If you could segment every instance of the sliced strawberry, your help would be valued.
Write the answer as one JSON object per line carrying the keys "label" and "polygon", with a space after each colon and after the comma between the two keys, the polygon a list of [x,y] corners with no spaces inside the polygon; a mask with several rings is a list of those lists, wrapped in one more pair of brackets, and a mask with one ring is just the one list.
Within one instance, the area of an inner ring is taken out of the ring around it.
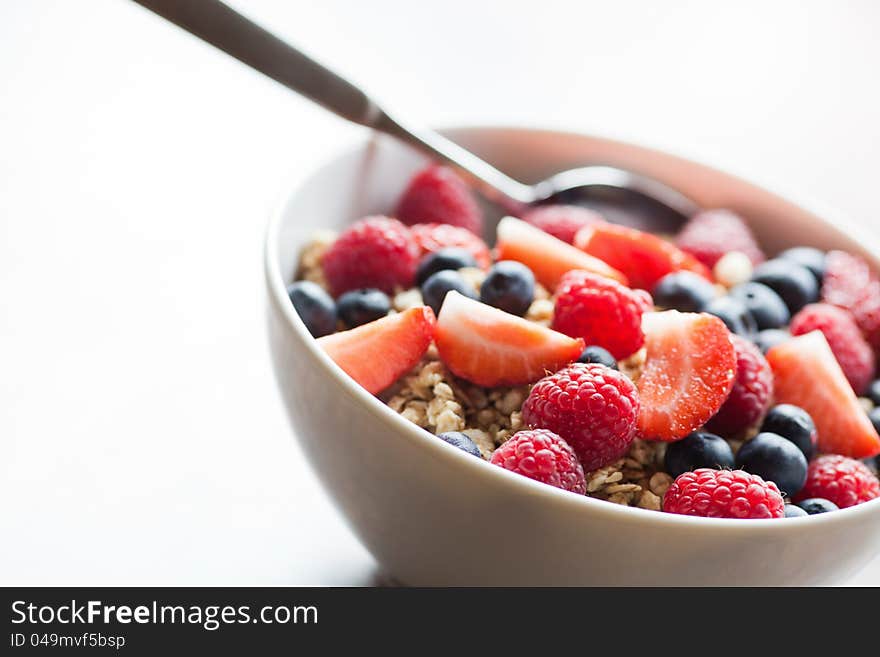
{"label": "sliced strawberry", "polygon": [[630,286],[651,291],[659,279],[673,271],[686,270],[691,271],[707,279],[712,280],[711,272],[700,262],[671,243],[655,235],[625,226],[608,223],[598,223],[580,230],[575,239],[575,245],[589,254],[602,260],[623,273],[629,280]]}
{"label": "sliced strawberry", "polygon": [[641,407],[638,422],[640,432],[643,438],[676,441],[705,424],[718,410],[727,398],[734,383],[736,371],[736,355],[729,331],[719,318],[703,313],[681,313],[676,310],[644,314],[642,326],[646,339],[646,362],[637,383],[641,400]]}
{"label": "sliced strawberry", "polygon": [[438,318],[435,341],[441,359],[454,374],[482,386],[515,385],[533,382],[575,360],[585,347],[583,339],[576,339],[453,292],[447,293]]}
{"label": "sliced strawberry", "polygon": [[435,315],[428,306],[417,306],[398,314],[387,316],[352,329],[319,338],[317,342],[334,361],[357,382],[369,392],[375,394],[385,389],[418,363],[433,339],[436,323]]}
{"label": "sliced strawberry", "polygon": [[880,454],[880,437],[856,397],[823,334],[817,330],[791,339],[770,349],[765,356],[774,372],[775,403],[789,403],[802,408],[814,419],[818,434],[818,450],[823,453],[834,453],[858,459],[871,457]]}
{"label": "sliced strawberry", "polygon": [[498,260],[516,260],[528,266],[533,272],[537,280],[548,289],[554,289],[563,275],[572,269],[580,269],[611,278],[626,285],[626,277],[599,259],[593,257],[534,226],[513,217],[505,217],[499,223],[497,229],[497,240]]}

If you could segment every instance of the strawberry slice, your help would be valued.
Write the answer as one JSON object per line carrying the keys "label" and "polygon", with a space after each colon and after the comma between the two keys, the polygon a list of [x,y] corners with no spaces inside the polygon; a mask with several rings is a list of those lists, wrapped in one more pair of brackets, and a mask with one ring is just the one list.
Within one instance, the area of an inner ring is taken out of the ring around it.
{"label": "strawberry slice", "polygon": [[682,270],[691,271],[711,281],[712,275],[706,266],[671,243],[655,235],[629,227],[610,223],[597,223],[580,230],[575,238],[575,245],[589,254],[602,260],[623,273],[629,280],[631,287],[652,291],[658,280],[670,272]]}
{"label": "strawberry slice", "polygon": [[398,314],[387,316],[352,329],[319,338],[317,342],[331,358],[339,366],[370,393],[375,394],[385,389],[418,363],[433,339],[436,323],[433,311],[428,306],[417,306]]}
{"label": "strawberry slice", "polygon": [[539,282],[550,290],[554,289],[563,275],[572,269],[580,269],[611,278],[625,285],[627,281],[625,276],[599,259],[593,257],[540,229],[516,218],[507,216],[500,221],[497,228],[497,241],[498,259],[519,261],[530,268]]}
{"label": "strawberry slice", "polygon": [[719,318],[703,313],[681,313],[676,310],[644,314],[642,327],[646,337],[646,361],[637,383],[641,401],[638,425],[643,438],[676,441],[705,424],[718,410],[727,398],[733,386],[736,372],[736,357],[729,331]]}
{"label": "strawberry slice", "polygon": [[585,346],[582,338],[573,338],[474,300],[453,291],[447,293],[438,318],[435,341],[441,359],[454,374],[482,386],[516,385],[533,382],[573,361],[580,356]]}
{"label": "strawberry slice", "polygon": [[857,399],[824,336],[820,331],[812,331],[771,348],[765,355],[773,371],[776,403],[789,403],[803,408],[814,419],[818,434],[818,450],[823,453],[834,453],[858,459],[871,457],[880,454],[880,437]]}

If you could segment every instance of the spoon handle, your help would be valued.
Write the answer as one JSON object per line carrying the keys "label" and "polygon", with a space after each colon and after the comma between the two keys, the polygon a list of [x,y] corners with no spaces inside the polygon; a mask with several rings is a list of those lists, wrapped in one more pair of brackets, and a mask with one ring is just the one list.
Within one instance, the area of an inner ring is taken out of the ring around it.
{"label": "spoon handle", "polygon": [[510,209],[535,200],[531,187],[515,181],[453,142],[433,131],[409,127],[394,118],[359,88],[218,0],[134,0],[134,1],[287,87],[348,120],[393,136],[440,160],[455,166],[490,199]]}

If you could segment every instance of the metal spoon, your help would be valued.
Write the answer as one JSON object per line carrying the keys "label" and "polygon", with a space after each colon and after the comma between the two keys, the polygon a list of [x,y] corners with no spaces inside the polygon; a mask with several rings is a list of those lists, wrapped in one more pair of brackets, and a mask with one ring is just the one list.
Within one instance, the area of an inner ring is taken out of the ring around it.
{"label": "metal spoon", "polygon": [[436,159],[454,165],[489,200],[501,206],[504,210],[517,214],[526,206],[551,202],[583,205],[601,210],[610,220],[649,227],[655,230],[674,230],[700,209],[691,199],[658,181],[629,171],[607,166],[588,166],[564,171],[534,185],[527,185],[513,179],[438,133],[406,124],[386,111],[360,89],[232,9],[218,0],[134,0],[140,4],[264,74],[348,120],[396,137]]}

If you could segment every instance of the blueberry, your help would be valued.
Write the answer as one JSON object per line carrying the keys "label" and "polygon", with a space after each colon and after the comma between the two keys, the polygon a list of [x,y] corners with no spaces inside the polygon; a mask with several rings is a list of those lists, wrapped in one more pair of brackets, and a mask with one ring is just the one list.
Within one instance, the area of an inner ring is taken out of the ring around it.
{"label": "blueberry", "polygon": [[872,381],[867,390],[866,395],[876,405],[880,405],[880,379]]}
{"label": "blueberry", "polygon": [[473,254],[464,249],[456,247],[445,247],[426,255],[419,263],[416,273],[416,283],[419,287],[434,273],[445,270],[457,270],[468,267],[477,267],[478,265]]}
{"label": "blueberry", "polygon": [[798,506],[793,504],[785,504],[784,511],[784,517],[787,518],[801,517],[805,517],[809,515],[805,510]]}
{"label": "blueberry", "polygon": [[453,431],[442,433],[437,435],[437,437],[471,455],[482,458],[481,452],[472,439],[462,432]]}
{"label": "blueberry", "polygon": [[497,262],[489,271],[481,287],[480,298],[482,302],[518,316],[524,315],[534,300],[535,280],[534,274],[528,267],[516,261],[505,260]]}
{"label": "blueberry", "polygon": [[[877,432],[880,433],[880,407],[876,407],[869,412],[868,416],[874,427]],[[880,458],[879,456],[877,462],[880,466]]]}
{"label": "blueberry", "polygon": [[810,247],[795,247],[786,250],[779,254],[777,258],[790,261],[800,265],[808,269],[814,276],[820,285],[823,279],[826,267],[825,265],[826,253],[818,249]]}
{"label": "blueberry", "polygon": [[367,288],[346,292],[337,299],[337,312],[339,317],[350,329],[381,318],[387,315],[391,307],[390,298],[379,289]]}
{"label": "blueberry", "polygon": [[801,451],[808,461],[815,456],[817,431],[813,420],[809,414],[800,407],[789,404],[780,404],[770,409],[761,426],[761,432],[769,432],[781,436],[795,444]]}
{"label": "blueberry", "polygon": [[787,325],[791,317],[787,307],[779,295],[767,286],[757,282],[749,282],[736,286],[730,290],[729,295],[743,303],[755,320],[758,330],[773,329],[778,329]]}
{"label": "blueberry", "polygon": [[791,335],[788,331],[779,329],[766,329],[758,333],[753,341],[759,349],[765,354],[773,347],[790,339]]}
{"label": "blueberry", "polygon": [[578,359],[579,363],[595,363],[603,365],[618,371],[618,365],[612,354],[605,349],[599,346],[592,345],[586,347]]}
{"label": "blueberry", "polygon": [[818,300],[819,294],[819,284],[809,269],[789,260],[775,259],[763,263],[756,267],[752,275],[752,281],[764,284],[778,294],[785,303],[792,315],[799,311],[804,306]]}
{"label": "blueberry", "polygon": [[829,500],[822,498],[811,498],[798,502],[797,506],[804,510],[808,515],[812,515],[839,510],[838,506]]}
{"label": "blueberry", "polygon": [[728,296],[715,298],[703,307],[702,311],[719,317],[732,332],[751,340],[756,336],[757,328],[754,319],[743,302]]}
{"label": "blueberry", "polygon": [[792,442],[774,433],[762,432],[742,446],[736,456],[736,466],[747,472],[758,475],[766,481],[773,481],[784,495],[792,496],[799,492],[805,484],[808,464],[803,452]]}
{"label": "blueberry", "polygon": [[714,285],[701,276],[688,271],[678,271],[666,275],[657,282],[652,293],[655,305],[667,309],[673,309],[685,312],[698,312],[717,295]]}
{"label": "blueberry", "polygon": [[437,315],[447,293],[454,290],[469,298],[476,299],[477,295],[472,285],[465,280],[457,271],[447,270],[441,270],[431,275],[421,286],[421,291],[424,303],[432,308]]}
{"label": "blueberry", "polygon": [[683,473],[695,470],[699,468],[732,469],[735,465],[734,455],[728,443],[722,437],[706,432],[698,431],[690,434],[683,439],[668,445],[665,457],[665,470],[673,477],[677,477]]}
{"label": "blueberry", "polygon": [[337,317],[336,307],[333,300],[325,290],[315,283],[310,281],[300,281],[290,285],[287,289],[288,295],[295,309],[312,336],[316,338],[333,333],[336,329]]}

